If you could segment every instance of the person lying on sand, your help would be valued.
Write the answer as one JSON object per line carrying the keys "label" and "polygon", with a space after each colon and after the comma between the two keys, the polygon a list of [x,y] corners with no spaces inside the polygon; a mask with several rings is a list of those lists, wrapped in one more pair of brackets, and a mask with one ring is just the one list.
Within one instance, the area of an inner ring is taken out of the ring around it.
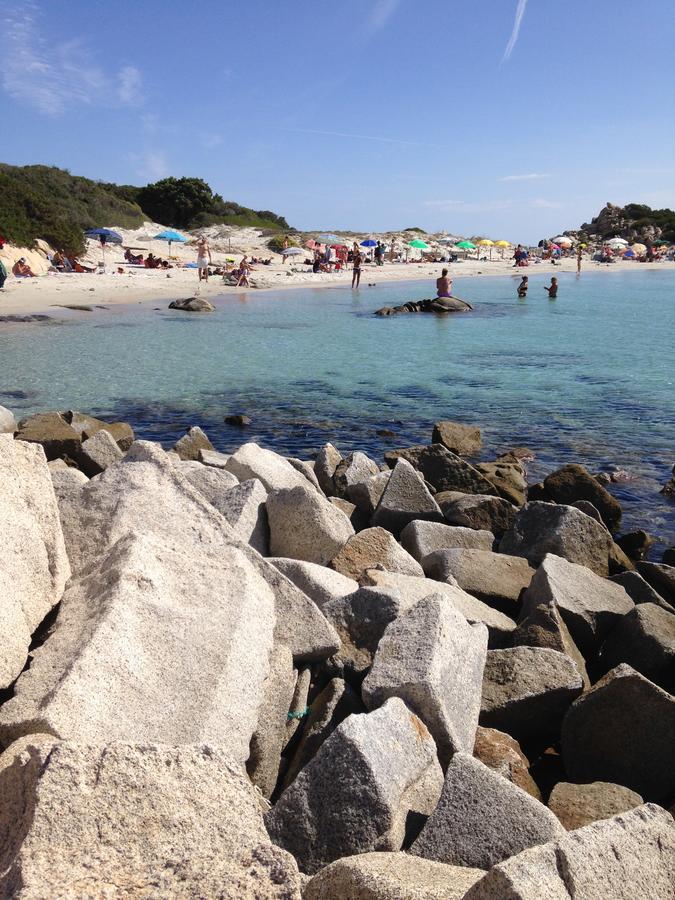
{"label": "person lying on sand", "polygon": [[448,269],[444,268],[440,277],[436,280],[437,296],[439,298],[447,298],[451,297],[452,279],[448,279]]}
{"label": "person lying on sand", "polygon": [[550,299],[554,299],[557,297],[558,283],[556,277],[552,277],[550,286],[544,286],[544,288],[548,293]]}
{"label": "person lying on sand", "polygon": [[528,276],[522,276],[521,281],[517,288],[517,294],[519,298],[524,298],[526,297],[529,284],[528,283]]}
{"label": "person lying on sand", "polygon": [[17,260],[12,268],[13,275],[18,278],[29,277],[36,277],[35,273],[31,270],[26,261],[22,256],[19,260]]}

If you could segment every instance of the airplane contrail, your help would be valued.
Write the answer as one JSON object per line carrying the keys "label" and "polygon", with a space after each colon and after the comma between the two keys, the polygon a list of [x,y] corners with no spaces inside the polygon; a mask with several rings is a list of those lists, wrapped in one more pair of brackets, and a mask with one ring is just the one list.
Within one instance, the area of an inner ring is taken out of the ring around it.
{"label": "airplane contrail", "polygon": [[525,12],[528,0],[518,0],[513,29],[502,59],[502,62],[508,61],[517,42],[523,17]]}

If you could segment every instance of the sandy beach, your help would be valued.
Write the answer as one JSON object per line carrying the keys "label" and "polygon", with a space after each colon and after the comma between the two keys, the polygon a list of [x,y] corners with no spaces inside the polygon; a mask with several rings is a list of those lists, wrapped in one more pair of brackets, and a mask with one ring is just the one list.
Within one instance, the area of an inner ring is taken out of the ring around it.
{"label": "sandy beach", "polygon": [[[267,239],[254,229],[234,229],[227,246],[212,241],[213,265],[224,265],[228,259],[238,262],[244,254],[273,260],[269,265],[254,265],[251,277],[251,287],[247,289],[224,284],[221,276],[212,276],[207,284],[199,284],[196,268],[182,268],[187,263],[195,263],[196,253],[194,245],[173,245],[171,249],[172,270],[154,270],[124,266],[122,247],[113,245],[106,249],[106,271],[66,274],[47,272],[48,264],[43,251],[6,246],[0,254],[8,269],[19,256],[25,256],[38,277],[26,279],[9,278],[0,294],[0,315],[54,314],[56,307],[111,305],[166,301],[200,294],[209,298],[229,294],[253,294],[261,290],[271,290],[347,286],[351,283],[351,270],[329,273],[313,273],[310,266],[290,260],[284,263],[281,256],[268,250],[266,244]],[[528,268],[514,268],[511,249],[502,256],[493,250],[492,258],[477,260],[474,253],[451,264],[413,260],[407,263],[387,262],[380,267],[367,262],[362,269],[361,288],[388,282],[429,280],[429,297],[434,295],[434,282],[446,264],[454,281],[468,277],[510,275],[514,277],[576,273],[576,258],[564,258],[555,266],[549,261],[533,260]],[[675,269],[675,262],[660,262],[649,267],[630,260],[618,260],[612,265],[599,264],[584,256],[581,273],[604,271],[609,272]],[[134,232],[124,231],[124,246],[141,244],[159,256],[167,257],[167,243],[140,238]],[[97,266],[102,260],[100,246],[89,240],[86,254],[82,259],[88,266]],[[467,294],[466,289],[454,290],[460,296]],[[144,230],[157,226],[145,225]]]}

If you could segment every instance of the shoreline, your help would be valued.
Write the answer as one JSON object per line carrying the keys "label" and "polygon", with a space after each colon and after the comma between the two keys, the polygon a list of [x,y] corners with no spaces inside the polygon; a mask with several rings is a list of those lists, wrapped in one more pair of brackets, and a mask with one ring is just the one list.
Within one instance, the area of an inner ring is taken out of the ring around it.
{"label": "shoreline", "polygon": [[[0,315],[52,315],[56,309],[66,309],[70,306],[124,306],[171,301],[182,297],[198,295],[212,299],[222,296],[247,297],[260,292],[351,287],[351,269],[342,273],[314,275],[311,271],[297,271],[292,274],[281,265],[265,267],[258,266],[251,277],[256,286],[244,290],[223,285],[220,276],[213,276],[207,287],[198,284],[195,270],[175,269],[170,273],[155,270],[139,273],[74,274],[42,275],[30,280],[20,282],[10,279],[0,294]],[[566,259],[554,266],[549,262],[534,264],[526,269],[515,269],[510,259],[483,262],[468,260],[453,264],[433,263],[386,263],[383,267],[367,266],[362,272],[361,287],[404,282],[429,281],[430,293],[442,267],[449,267],[451,279],[509,276],[513,277],[562,274],[576,275],[576,259]],[[584,260],[581,275],[605,271],[616,273],[652,271],[675,271],[675,262],[662,262],[650,266],[629,261],[619,261],[610,266]],[[142,277],[144,284],[137,284]]]}

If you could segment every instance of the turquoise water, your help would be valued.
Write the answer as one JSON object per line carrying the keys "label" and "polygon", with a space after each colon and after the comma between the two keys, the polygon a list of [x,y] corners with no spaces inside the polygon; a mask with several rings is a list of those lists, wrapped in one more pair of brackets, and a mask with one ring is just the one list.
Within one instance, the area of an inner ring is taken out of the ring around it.
{"label": "turquoise water", "polygon": [[[531,276],[528,299],[516,299],[514,278],[455,279],[455,292],[477,305],[473,313],[444,317],[420,314],[381,319],[371,315],[375,308],[429,295],[429,285],[414,283],[365,287],[354,293],[344,288],[225,295],[216,299],[217,313],[203,316],[153,309],[154,304],[70,314],[63,324],[0,325],[0,401],[20,415],[49,408],[73,408],[131,421],[141,436],[172,442],[188,424],[201,424],[220,448],[228,450],[250,439],[295,455],[308,455],[329,439],[345,450],[358,447],[377,455],[389,447],[430,439],[432,422],[446,417],[482,426],[487,457],[516,445],[529,446],[538,454],[528,473],[532,481],[566,461],[580,461],[593,470],[621,467],[632,479],[611,486],[626,508],[625,528],[643,526],[671,544],[675,538],[675,506],[658,493],[674,462],[675,407],[673,337],[675,330],[675,272],[643,271],[560,276],[559,299],[548,301],[542,276]],[[246,431],[223,424],[224,415],[243,411],[254,419]]]}

